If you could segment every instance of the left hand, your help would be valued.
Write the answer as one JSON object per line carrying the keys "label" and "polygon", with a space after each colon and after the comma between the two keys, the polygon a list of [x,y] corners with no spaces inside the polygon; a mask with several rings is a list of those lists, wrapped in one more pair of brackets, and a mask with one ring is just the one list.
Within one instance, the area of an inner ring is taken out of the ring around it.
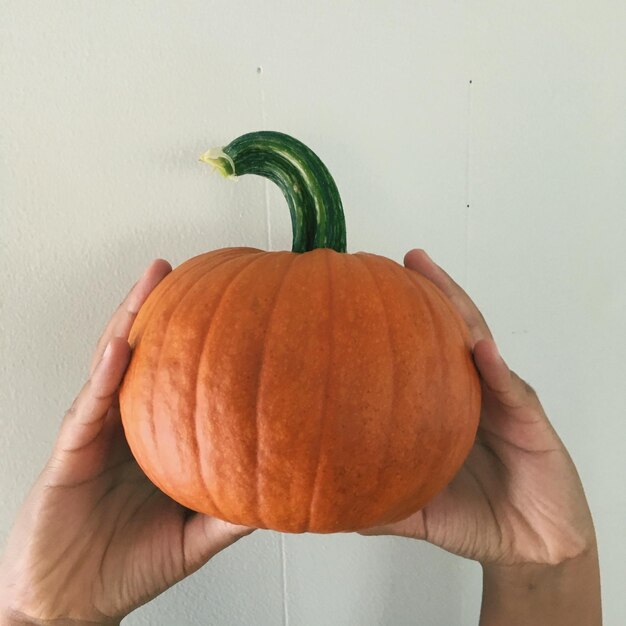
{"label": "left hand", "polygon": [[187,510],[159,491],[145,476],[135,461],[126,442],[119,414],[117,391],[131,356],[127,338],[133,321],[140,307],[152,290],[172,269],[166,261],[156,260],[149,267],[114,314],[97,345],[89,378],[64,418],[53,452],[22,507],[9,537],[0,568],[0,623],[73,624],[118,624],[124,616],[202,566],[214,555],[252,530]]}
{"label": "left hand", "polygon": [[482,408],[476,441],[463,466],[451,483],[420,510],[405,520],[387,526],[365,530],[363,534],[391,534],[425,540],[450,552],[493,566],[536,565],[557,565],[596,550],[595,534],[591,516],[580,479],[571,458],[550,422],[534,390],[507,366],[499,353],[485,319],[465,291],[420,249],[406,254],[405,265],[426,277],[444,292],[464,320],[471,333],[473,357],[480,377],[482,392]]}

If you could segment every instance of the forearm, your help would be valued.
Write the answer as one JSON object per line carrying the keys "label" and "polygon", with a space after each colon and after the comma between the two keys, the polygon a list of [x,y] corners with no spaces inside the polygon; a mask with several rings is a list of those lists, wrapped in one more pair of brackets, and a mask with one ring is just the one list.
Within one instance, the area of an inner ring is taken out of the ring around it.
{"label": "forearm", "polygon": [[597,547],[595,546],[581,556],[555,566],[532,565],[510,566],[483,565],[483,593],[480,626],[601,626],[602,620],[601,610],[600,581]]}
{"label": "forearm", "polygon": [[19,612],[10,610],[0,605],[0,626],[119,626],[119,621],[101,622],[86,621],[60,618],[52,620],[39,620],[33,619]]}

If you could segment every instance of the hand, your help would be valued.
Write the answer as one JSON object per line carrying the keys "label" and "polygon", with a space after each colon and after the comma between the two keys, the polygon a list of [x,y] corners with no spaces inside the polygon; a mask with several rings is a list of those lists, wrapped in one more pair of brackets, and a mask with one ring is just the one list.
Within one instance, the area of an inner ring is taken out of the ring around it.
{"label": "hand", "polygon": [[133,458],[125,439],[119,413],[117,391],[130,358],[130,350],[127,339],[133,321],[140,307],[154,287],[172,269],[166,261],[158,260],[152,263],[114,314],[97,345],[89,378],[64,418],[52,455],[22,507],[8,540],[5,555],[0,566],[0,623],[29,623],[44,624],[56,620],[53,624],[118,624],[125,615],[197,569],[217,553],[252,530],[188,511],[160,492],[145,476]]}
{"label": "hand", "polygon": [[[536,580],[550,571],[561,571],[583,562],[590,564],[591,570],[597,570],[596,540],[591,516],[580,480],[571,458],[549,421],[534,390],[508,367],[500,355],[484,318],[466,293],[420,249],[406,254],[405,265],[427,277],[446,294],[466,322],[472,337],[474,360],[481,379],[482,407],[476,442],[464,465],[450,484],[421,510],[403,521],[388,526],[367,530],[362,534],[392,534],[425,540],[450,552],[482,562],[487,578],[524,585],[531,579]],[[517,623],[509,614],[506,624]],[[536,624],[562,622],[540,621]],[[597,588],[591,579],[591,588]]]}

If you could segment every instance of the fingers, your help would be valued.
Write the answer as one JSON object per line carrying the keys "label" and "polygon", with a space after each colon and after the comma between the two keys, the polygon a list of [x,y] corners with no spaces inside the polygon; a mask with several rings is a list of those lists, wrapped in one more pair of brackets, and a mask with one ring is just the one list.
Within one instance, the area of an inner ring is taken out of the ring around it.
{"label": "fingers", "polygon": [[146,269],[143,275],[131,289],[127,296],[118,307],[99,339],[92,360],[89,373],[92,374],[102,355],[105,348],[113,337],[120,337],[127,338],[136,315],[150,293],[156,286],[172,269],[170,264],[162,259],[155,259]]}
{"label": "fingers", "polygon": [[509,369],[499,352],[495,341],[488,339],[477,341],[473,350],[474,360],[477,368],[486,387],[505,408],[513,411],[525,408],[535,407],[539,405],[537,395],[530,385]]}
{"label": "fingers", "polygon": [[473,353],[475,363],[480,373],[483,387],[483,404],[479,429],[479,440],[505,464],[510,462],[512,450],[514,455],[521,451],[536,454],[541,454],[558,452],[567,454],[563,444],[551,423],[534,389],[514,372],[510,370],[500,355],[495,343],[491,340],[481,340],[475,345]]}
{"label": "fingers", "polygon": [[111,340],[89,379],[83,387],[65,416],[58,443],[61,450],[66,452],[80,450],[92,443],[96,439],[102,428],[102,422],[113,404],[118,389],[130,359],[130,347],[125,339],[117,337]]}
{"label": "fingers", "polygon": [[439,287],[455,306],[467,325],[469,329],[474,342],[486,338],[492,339],[492,334],[482,314],[464,290],[440,267],[433,262],[424,250],[415,249],[408,252],[404,258],[404,263],[407,268],[417,271]]}
{"label": "fingers", "polygon": [[184,562],[185,576],[190,574],[197,570],[216,554],[235,542],[242,537],[253,532],[253,528],[232,524],[210,516],[197,513],[192,515],[185,523],[183,546],[184,552],[183,556]]}
{"label": "fingers", "polygon": [[107,415],[114,417],[117,407],[117,393],[130,359],[130,349],[127,339],[132,324],[140,308],[152,290],[171,270],[170,263],[158,258],[151,263],[120,305],[107,325],[97,344],[90,368],[90,376],[66,414],[51,458],[47,464],[49,484],[71,485],[94,476],[105,466],[110,455],[109,439],[118,426],[113,427],[115,420],[106,420]]}

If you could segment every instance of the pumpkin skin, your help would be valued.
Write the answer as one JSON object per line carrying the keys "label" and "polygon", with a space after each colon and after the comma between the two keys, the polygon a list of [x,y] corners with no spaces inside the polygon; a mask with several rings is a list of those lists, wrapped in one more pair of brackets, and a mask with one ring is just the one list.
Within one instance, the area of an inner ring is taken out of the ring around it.
{"label": "pumpkin skin", "polygon": [[120,406],[126,438],[140,467],[161,490],[186,507],[234,523],[280,531],[325,533],[357,530],[403,519],[423,506],[455,476],[474,442],[480,410],[480,382],[472,360],[469,331],[445,295],[425,277],[384,257],[367,253],[346,254],[322,247],[304,253],[267,252],[251,248],[227,248],[194,257],[176,268],[157,286],[139,312],[129,336],[133,355],[120,391]]}

